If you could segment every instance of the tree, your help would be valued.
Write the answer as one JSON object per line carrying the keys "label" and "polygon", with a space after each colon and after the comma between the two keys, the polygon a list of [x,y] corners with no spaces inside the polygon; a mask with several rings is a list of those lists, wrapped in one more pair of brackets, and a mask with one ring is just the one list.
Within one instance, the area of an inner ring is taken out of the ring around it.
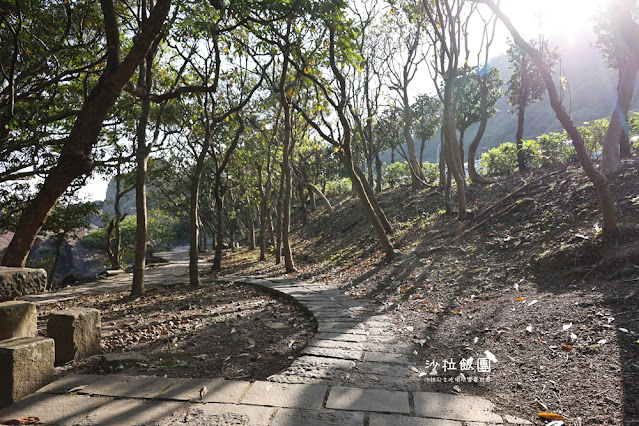
{"label": "tree", "polygon": [[99,203],[81,203],[73,194],[66,193],[62,198],[60,203],[56,205],[42,230],[49,238],[54,240],[54,256],[52,265],[48,274],[47,287],[51,290],[55,274],[56,269],[59,262],[62,247],[65,242],[77,238],[75,234],[76,231],[87,228],[90,224],[91,216],[97,214],[100,209]]}
{"label": "tree", "polygon": [[542,75],[549,97],[551,105],[559,120],[571,139],[579,160],[587,176],[597,190],[600,208],[603,217],[602,224],[602,230],[605,235],[612,235],[617,230],[616,208],[608,180],[593,166],[586,149],[583,137],[577,129],[562,104],[549,69],[545,65],[543,53],[532,46],[525,41],[511,22],[491,0],[471,0],[477,3],[486,4],[506,27],[511,34],[516,44],[531,56],[538,70]]}
{"label": "tree", "polygon": [[[323,99],[330,107],[326,112],[323,107],[318,113],[318,118],[314,119],[296,103],[293,104],[295,108],[322,138],[333,146],[345,168],[354,190],[362,203],[366,215],[373,228],[388,259],[395,258],[395,252],[379,215],[371,201],[374,194],[366,190],[363,183],[366,179],[363,173],[355,165],[353,156],[352,143],[354,130],[351,124],[349,105],[349,91],[348,82],[342,69],[351,66],[357,66],[360,58],[354,52],[352,43],[353,35],[357,30],[346,22],[342,10],[334,10],[329,14],[321,16],[323,25],[327,30],[328,34],[324,33],[329,38],[316,38],[314,46],[323,46],[329,49],[321,64],[316,59],[314,68],[324,65],[332,80],[326,81],[321,71],[307,67],[301,64],[296,64],[297,71],[306,79],[311,82],[316,93],[315,97]],[[335,114],[338,119],[335,123],[328,120],[327,115]]]}
{"label": "tree", "polygon": [[[454,90],[454,96],[456,107],[456,124],[459,134],[460,156],[462,163],[465,161],[464,148],[464,139],[467,131],[470,126],[481,121],[483,113],[489,118],[495,114],[496,110],[495,106],[497,101],[501,96],[501,92],[500,87],[503,83],[500,77],[498,69],[487,65],[482,66],[478,65],[476,69],[469,67],[465,67],[459,71],[459,76],[456,80]],[[482,90],[485,83],[486,99],[482,105]],[[470,165],[471,160],[469,156],[468,161]]]}
{"label": "tree", "polygon": [[417,160],[413,135],[413,120],[408,93],[409,86],[415,76],[419,66],[423,59],[421,54],[424,18],[416,5],[407,2],[400,5],[401,13],[395,13],[391,15],[395,25],[395,29],[398,33],[392,32],[388,43],[395,46],[399,37],[399,49],[394,51],[394,61],[390,68],[391,83],[390,87],[395,90],[399,98],[403,113],[402,119],[404,140],[406,144],[408,152],[407,160],[411,170],[412,184],[414,188],[425,182],[421,165]]}
{"label": "tree", "polygon": [[425,146],[425,142],[429,140],[434,136],[438,129],[441,118],[441,102],[437,98],[426,95],[419,95],[411,106],[411,112],[414,122],[414,132],[421,142],[420,145],[419,164],[423,164],[423,154]]}
{"label": "tree", "polygon": [[56,203],[74,179],[92,172],[93,166],[91,153],[96,143],[105,118],[138,66],[144,59],[151,46],[160,32],[171,8],[172,0],[157,0],[151,14],[141,23],[135,38],[126,56],[122,59],[122,41],[116,6],[112,0],[101,0],[106,42],[102,53],[106,56],[106,65],[103,69],[97,82],[86,97],[69,134],[63,144],[56,165],[45,179],[41,189],[24,210],[14,236],[3,257],[2,264],[6,266],[23,266],[30,249],[36,237]]}
{"label": "tree", "polygon": [[439,97],[443,104],[442,123],[443,144],[442,151],[444,155],[447,168],[454,179],[456,184],[458,205],[458,215],[460,219],[465,219],[468,215],[466,208],[465,183],[465,177],[457,131],[454,92],[460,64],[468,61],[469,51],[463,52],[462,36],[467,37],[470,18],[476,10],[474,6],[467,8],[465,0],[423,0],[424,9],[426,18],[430,24],[428,35],[435,50],[430,66]]}
{"label": "tree", "polygon": [[[516,109],[509,111],[518,115],[516,137],[518,169],[523,172],[526,168],[526,158],[522,145],[524,129],[525,111],[528,106],[541,100],[546,90],[543,79],[532,59],[525,51],[509,38],[507,54],[511,69],[513,72],[508,82],[507,96],[509,104]],[[532,40],[527,43],[542,52],[544,63],[551,73],[554,64],[559,57],[555,52],[550,50],[547,40]]]}
{"label": "tree", "polygon": [[[634,92],[639,66],[638,57],[625,45],[623,37],[619,30],[611,13],[604,13],[599,16],[595,26],[595,31],[597,35],[597,45],[610,69],[618,69],[617,101],[611,114],[610,123],[605,136],[603,146],[602,170],[606,173],[615,172],[621,165],[621,157],[630,156],[630,150],[628,120],[628,113]],[[632,5],[627,2],[622,5],[624,8],[628,7],[632,15],[636,15],[636,2],[632,1]]]}

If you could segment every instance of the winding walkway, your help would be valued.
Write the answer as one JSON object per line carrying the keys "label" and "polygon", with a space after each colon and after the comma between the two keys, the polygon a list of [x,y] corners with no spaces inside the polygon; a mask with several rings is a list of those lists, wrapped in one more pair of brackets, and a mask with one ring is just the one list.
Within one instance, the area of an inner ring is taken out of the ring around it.
{"label": "winding walkway", "polygon": [[[318,321],[318,330],[309,344],[287,370],[264,381],[231,381],[219,379],[178,379],[151,376],[99,375],[69,375],[48,385],[10,407],[0,411],[0,420],[22,417],[38,417],[42,423],[88,425],[92,424],[233,425],[259,425],[282,426],[312,425],[475,426],[531,423],[513,416],[496,413],[494,405],[484,398],[427,392],[421,391],[419,375],[409,363],[412,346],[396,336],[393,331],[396,326],[376,306],[364,299],[354,299],[327,285],[289,280],[246,277],[223,280],[264,286],[293,298],[311,312]],[[163,255],[171,258],[171,265],[150,270],[146,282],[169,283],[185,276],[184,251]],[[74,293],[116,290],[130,285],[130,278],[114,276],[107,279],[111,284],[79,286]],[[60,300],[53,292],[48,298],[41,297],[37,304]],[[64,293],[64,298],[75,297]]]}

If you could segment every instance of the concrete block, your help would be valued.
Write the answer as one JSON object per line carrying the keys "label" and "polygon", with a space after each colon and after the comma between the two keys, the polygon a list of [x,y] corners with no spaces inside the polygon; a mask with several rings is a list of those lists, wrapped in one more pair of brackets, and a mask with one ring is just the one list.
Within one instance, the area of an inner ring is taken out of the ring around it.
{"label": "concrete block", "polygon": [[465,426],[461,422],[449,420],[436,419],[432,419],[393,414],[385,414],[371,413],[369,421],[369,426],[384,426],[388,425],[399,426]]}
{"label": "concrete block", "polygon": [[[219,379],[199,379],[186,378],[179,379],[165,392],[159,397],[162,399],[199,402],[232,403],[237,404],[249,386],[251,382],[243,381],[234,381]],[[200,398],[200,391],[206,386],[206,391],[202,398]]]}
{"label": "concrete block", "polygon": [[379,389],[366,389],[339,387],[333,387],[330,392],[326,404],[326,408],[331,409],[358,411],[368,411],[409,414],[410,410],[408,392],[398,391],[391,391]]}
{"label": "concrete block", "polygon": [[36,269],[12,267],[6,267],[0,266],[0,301],[13,300],[20,296],[37,293],[43,291],[45,287],[47,279],[47,275],[45,269]]}
{"label": "concrete block", "polygon": [[98,395],[105,396],[152,399],[160,397],[177,379],[164,377],[146,376],[108,375],[99,380],[95,381],[78,392],[81,394]]}
{"label": "concrete block", "polygon": [[80,391],[90,384],[103,378],[105,376],[94,374],[70,374],[59,379],[39,389],[37,393],[65,394],[67,393]]}
{"label": "concrete block", "polygon": [[310,410],[288,409],[283,408],[278,410],[270,426],[304,426],[308,425],[317,426],[360,426],[364,425],[364,412],[351,412],[324,410]]}
{"label": "concrete block", "polygon": [[502,423],[502,418],[493,412],[494,408],[494,404],[484,398],[473,396],[464,396],[427,392],[415,392],[413,396],[414,398],[415,413],[420,416],[457,420],[494,423]]}
{"label": "concrete block", "polygon": [[37,318],[36,305],[30,302],[22,301],[8,301],[0,303],[0,340],[4,340],[16,337],[37,337]]}
{"label": "concrete block", "polygon": [[0,419],[7,420],[22,417],[36,417],[40,420],[38,424],[55,425],[74,425],[87,424],[83,422],[89,414],[99,406],[112,400],[112,398],[95,397],[78,395],[75,394],[63,395],[40,393],[25,397],[10,407],[0,410]]}
{"label": "concrete block", "polygon": [[150,401],[131,399],[114,399],[94,408],[79,424],[93,425],[167,425],[173,420],[177,421],[185,416],[188,409],[188,405],[183,403],[167,401]]}
{"label": "concrete block", "polygon": [[78,308],[58,311],[53,311],[50,313],[47,325],[47,336],[55,340],[55,359],[56,363],[64,363],[75,360],[79,360],[101,352],[100,344],[101,334],[100,313],[97,309],[89,308]]}
{"label": "concrete block", "polygon": [[328,386],[321,384],[283,384],[268,382],[258,382],[254,383],[241,401],[242,404],[258,405],[293,408],[312,408],[317,409],[321,408]]}
{"label": "concrete block", "polygon": [[211,403],[207,404],[192,404],[185,416],[179,421],[172,422],[171,425],[206,426],[214,425],[219,426],[246,426],[267,425],[273,416],[276,409],[272,407],[252,406],[248,406],[229,404],[220,404]]}
{"label": "concrete block", "polygon": [[0,390],[0,407],[7,407],[22,398],[36,391],[54,380],[54,343],[52,339],[37,337],[22,337],[8,339],[0,342]]}

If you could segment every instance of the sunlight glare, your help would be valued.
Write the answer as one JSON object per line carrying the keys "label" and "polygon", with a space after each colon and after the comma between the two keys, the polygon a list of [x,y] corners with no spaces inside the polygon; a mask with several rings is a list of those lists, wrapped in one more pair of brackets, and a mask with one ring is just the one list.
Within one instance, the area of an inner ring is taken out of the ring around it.
{"label": "sunlight glare", "polygon": [[592,19],[605,5],[605,0],[538,0],[532,1],[508,0],[503,3],[503,10],[526,38],[535,37],[542,34],[552,37],[558,37],[567,42],[573,42],[575,37],[580,33],[580,29],[593,26]]}

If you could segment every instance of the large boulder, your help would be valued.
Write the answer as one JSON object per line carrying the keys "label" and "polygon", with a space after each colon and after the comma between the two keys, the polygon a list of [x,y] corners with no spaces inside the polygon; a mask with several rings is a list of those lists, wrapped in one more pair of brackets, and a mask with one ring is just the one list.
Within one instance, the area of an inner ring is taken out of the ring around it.
{"label": "large boulder", "polygon": [[37,269],[10,267],[4,267],[0,266],[0,301],[14,300],[19,297],[28,294],[34,294],[44,290],[47,282],[47,272],[43,269]]}

